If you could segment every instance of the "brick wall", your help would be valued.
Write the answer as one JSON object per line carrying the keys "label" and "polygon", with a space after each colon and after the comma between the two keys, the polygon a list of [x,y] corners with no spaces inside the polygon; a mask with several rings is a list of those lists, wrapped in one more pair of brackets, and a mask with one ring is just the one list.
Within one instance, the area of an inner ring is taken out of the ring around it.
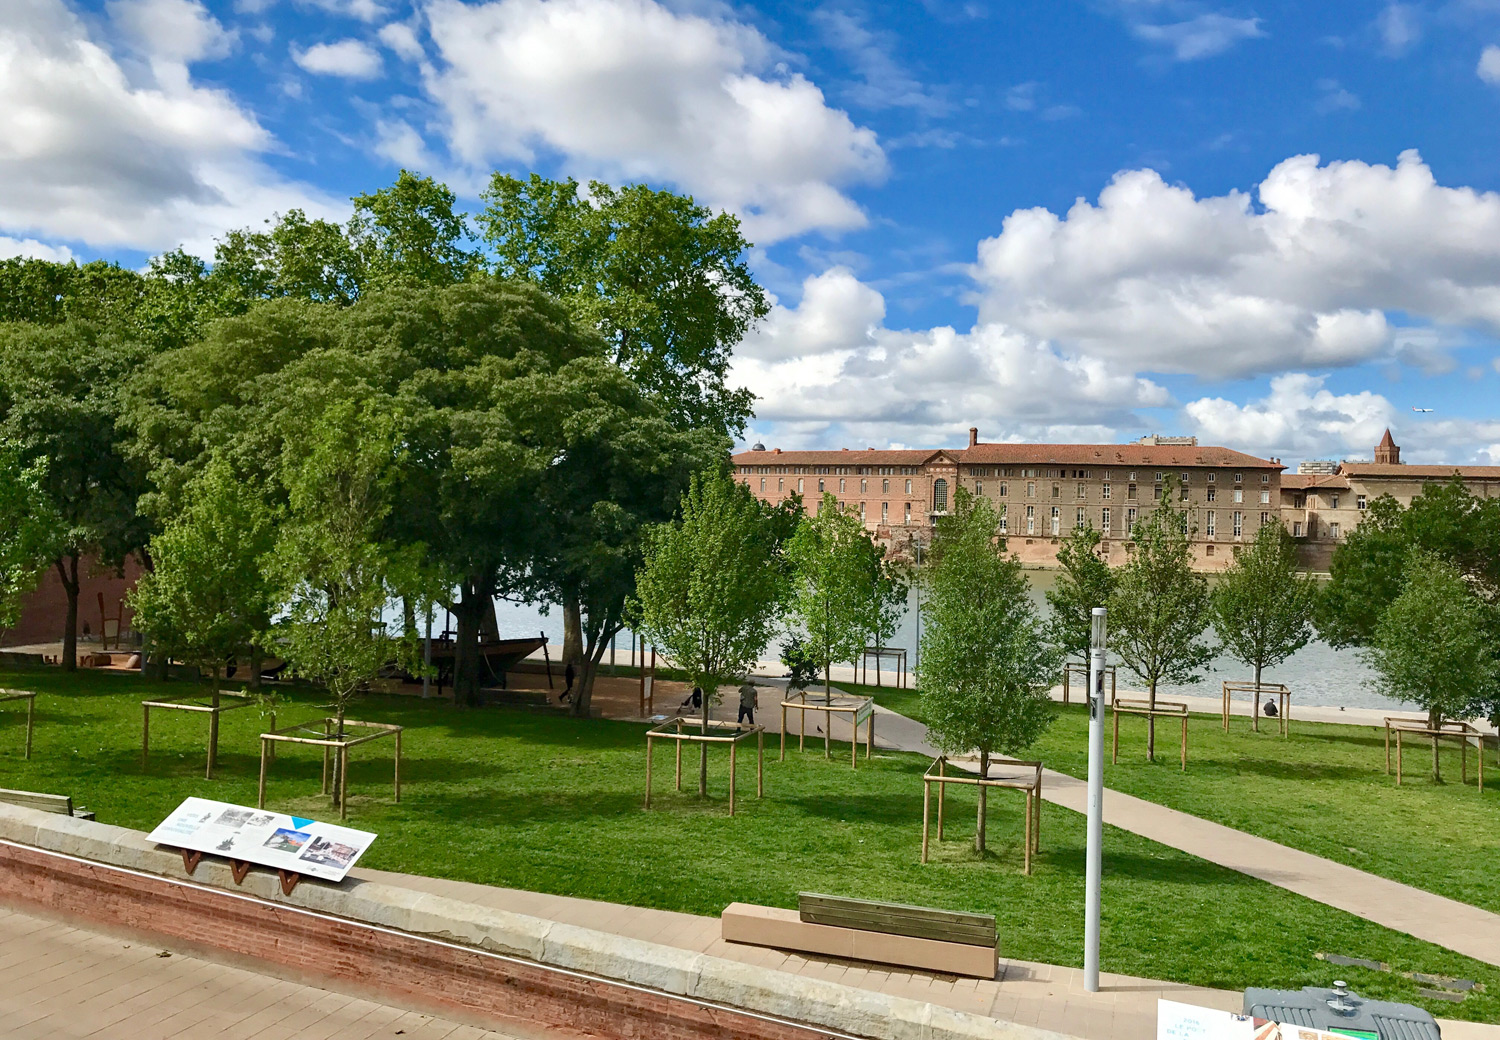
{"label": "brick wall", "polygon": [[225,953],[318,983],[341,982],[390,1002],[442,1012],[632,1040],[827,1040],[833,1033],[593,977],[161,877],[147,875],[0,840],[0,901],[20,911],[41,911],[73,920],[85,927],[146,936],[200,950]]}

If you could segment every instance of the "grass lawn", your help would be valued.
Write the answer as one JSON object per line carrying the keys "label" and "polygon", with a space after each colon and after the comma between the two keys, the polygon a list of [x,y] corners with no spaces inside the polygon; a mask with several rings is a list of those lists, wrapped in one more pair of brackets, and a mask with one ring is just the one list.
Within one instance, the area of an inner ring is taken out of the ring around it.
{"label": "grass lawn", "polygon": [[[1119,764],[1106,763],[1105,786],[1463,902],[1500,913],[1500,768],[1492,743],[1486,753],[1486,786],[1482,796],[1477,789],[1474,752],[1468,754],[1469,784],[1461,784],[1458,746],[1446,741],[1442,754],[1443,784],[1432,783],[1430,744],[1408,740],[1402,787],[1384,772],[1384,729],[1296,721],[1294,708],[1289,739],[1279,737],[1275,720],[1262,720],[1261,733],[1252,732],[1249,718],[1232,717],[1230,732],[1224,732],[1220,715],[1192,715],[1189,722],[1187,774],[1179,772],[1180,722],[1165,719],[1158,725],[1156,763],[1145,760],[1146,722],[1140,717],[1122,716]],[[1087,777],[1087,712],[1076,704],[1063,708],[1045,738],[1025,754],[1069,775]],[[874,695],[880,704],[919,720],[922,716],[921,698],[915,691],[841,685]]]}
{"label": "grass lawn", "polygon": [[[710,801],[671,792],[671,750],[663,747],[656,762],[657,808],[643,812],[643,727],[506,709],[466,711],[410,698],[368,698],[351,716],[404,725],[403,803],[390,803],[390,759],[383,741],[355,750],[350,824],[381,834],[363,861],[368,866],[713,915],[735,899],[791,907],[799,890],[816,890],[997,914],[1003,956],[1070,965],[1081,963],[1084,820],[1073,812],[1047,807],[1036,874],[1020,874],[1020,797],[992,797],[991,854],[981,861],[969,849],[973,801],[953,796],[952,831],[931,865],[918,864],[923,758],[902,754],[879,755],[855,772],[817,750],[766,763],[767,798],[753,799],[753,755],[742,765],[742,811],[731,820],[724,812],[726,753],[712,758]],[[1298,987],[1344,977],[1367,996],[1418,1002],[1443,1015],[1500,1022],[1500,971],[1123,832],[1107,831],[1102,963],[1110,971],[1231,989],[1252,985]],[[150,829],[188,794],[253,804],[258,764],[254,708],[224,715],[218,780],[202,779],[204,722],[162,714],[153,720],[153,762],[144,774],[139,764],[140,698],[189,692],[187,683],[157,686],[133,676],[43,671],[0,673],[0,684],[39,691],[35,758],[22,762],[14,719],[0,720],[0,786],[70,794],[110,823]],[[328,819],[333,815],[317,791],[320,760],[313,749],[282,748],[270,778],[269,803],[277,809]],[[1485,986],[1460,1004],[1424,1001],[1402,971],[1470,978]],[[282,724],[318,716],[315,695],[293,692],[277,711]],[[1392,972],[1332,967],[1314,958],[1318,951],[1387,961]]]}

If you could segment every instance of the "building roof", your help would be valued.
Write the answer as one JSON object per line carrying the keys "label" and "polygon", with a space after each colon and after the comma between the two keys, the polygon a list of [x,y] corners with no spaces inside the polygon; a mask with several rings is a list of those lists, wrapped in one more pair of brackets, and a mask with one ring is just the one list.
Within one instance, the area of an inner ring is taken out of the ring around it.
{"label": "building roof", "polygon": [[969,448],[949,453],[965,464],[1116,466],[1236,468],[1282,470],[1282,464],[1222,447],[1189,445],[1091,444],[1033,444],[981,443]]}
{"label": "building roof", "polygon": [[1282,490],[1300,490],[1329,488],[1339,490],[1346,490],[1351,487],[1347,477],[1329,474],[1299,473],[1296,474],[1283,474],[1280,482]]}
{"label": "building roof", "polygon": [[1390,429],[1387,426],[1382,437],[1376,448],[1396,448]]}
{"label": "building roof", "polygon": [[1467,479],[1483,479],[1500,480],[1500,466],[1444,465],[1424,465],[1344,462],[1340,468],[1340,473],[1346,476],[1364,478],[1399,478],[1423,480],[1440,480],[1449,478],[1456,474]]}
{"label": "building roof", "polygon": [[920,466],[943,452],[937,449],[887,450],[799,450],[787,451],[772,449],[763,451],[744,451],[731,456],[731,461],[737,465],[815,465],[896,466]]}

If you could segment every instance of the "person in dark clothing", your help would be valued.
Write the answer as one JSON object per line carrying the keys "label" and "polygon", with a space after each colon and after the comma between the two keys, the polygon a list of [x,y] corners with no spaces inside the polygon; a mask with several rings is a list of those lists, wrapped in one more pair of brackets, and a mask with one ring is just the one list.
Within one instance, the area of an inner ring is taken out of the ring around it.
{"label": "person in dark clothing", "polygon": [[571,699],[571,693],[576,675],[574,665],[571,661],[566,664],[564,676],[565,680],[565,689],[559,698],[559,703],[568,703]]}
{"label": "person in dark clothing", "polygon": [[701,687],[695,686],[688,698],[685,699],[680,706],[679,710],[690,709],[701,712],[703,695]]}
{"label": "person in dark clothing", "polygon": [[739,707],[737,723],[742,724],[748,721],[751,726],[755,726],[754,711],[758,702],[758,696],[756,688],[747,677],[739,688]]}
{"label": "person in dark clothing", "polygon": [[1268,699],[1263,706],[1263,715],[1273,718],[1278,716],[1278,708],[1274,699]]}

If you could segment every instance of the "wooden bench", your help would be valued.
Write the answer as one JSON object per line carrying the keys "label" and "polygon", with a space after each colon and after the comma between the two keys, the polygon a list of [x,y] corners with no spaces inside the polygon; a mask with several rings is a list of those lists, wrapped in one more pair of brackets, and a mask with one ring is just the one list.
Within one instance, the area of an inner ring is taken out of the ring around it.
{"label": "wooden bench", "polygon": [[992,916],[801,892],[798,911],[736,903],[726,908],[721,919],[723,939],[729,941],[967,976],[992,979],[996,972],[996,921]]}
{"label": "wooden bench", "polygon": [[81,819],[95,820],[95,813],[80,807],[75,809],[70,796],[5,789],[0,789],[0,802],[17,805],[22,807],[70,816]]}

